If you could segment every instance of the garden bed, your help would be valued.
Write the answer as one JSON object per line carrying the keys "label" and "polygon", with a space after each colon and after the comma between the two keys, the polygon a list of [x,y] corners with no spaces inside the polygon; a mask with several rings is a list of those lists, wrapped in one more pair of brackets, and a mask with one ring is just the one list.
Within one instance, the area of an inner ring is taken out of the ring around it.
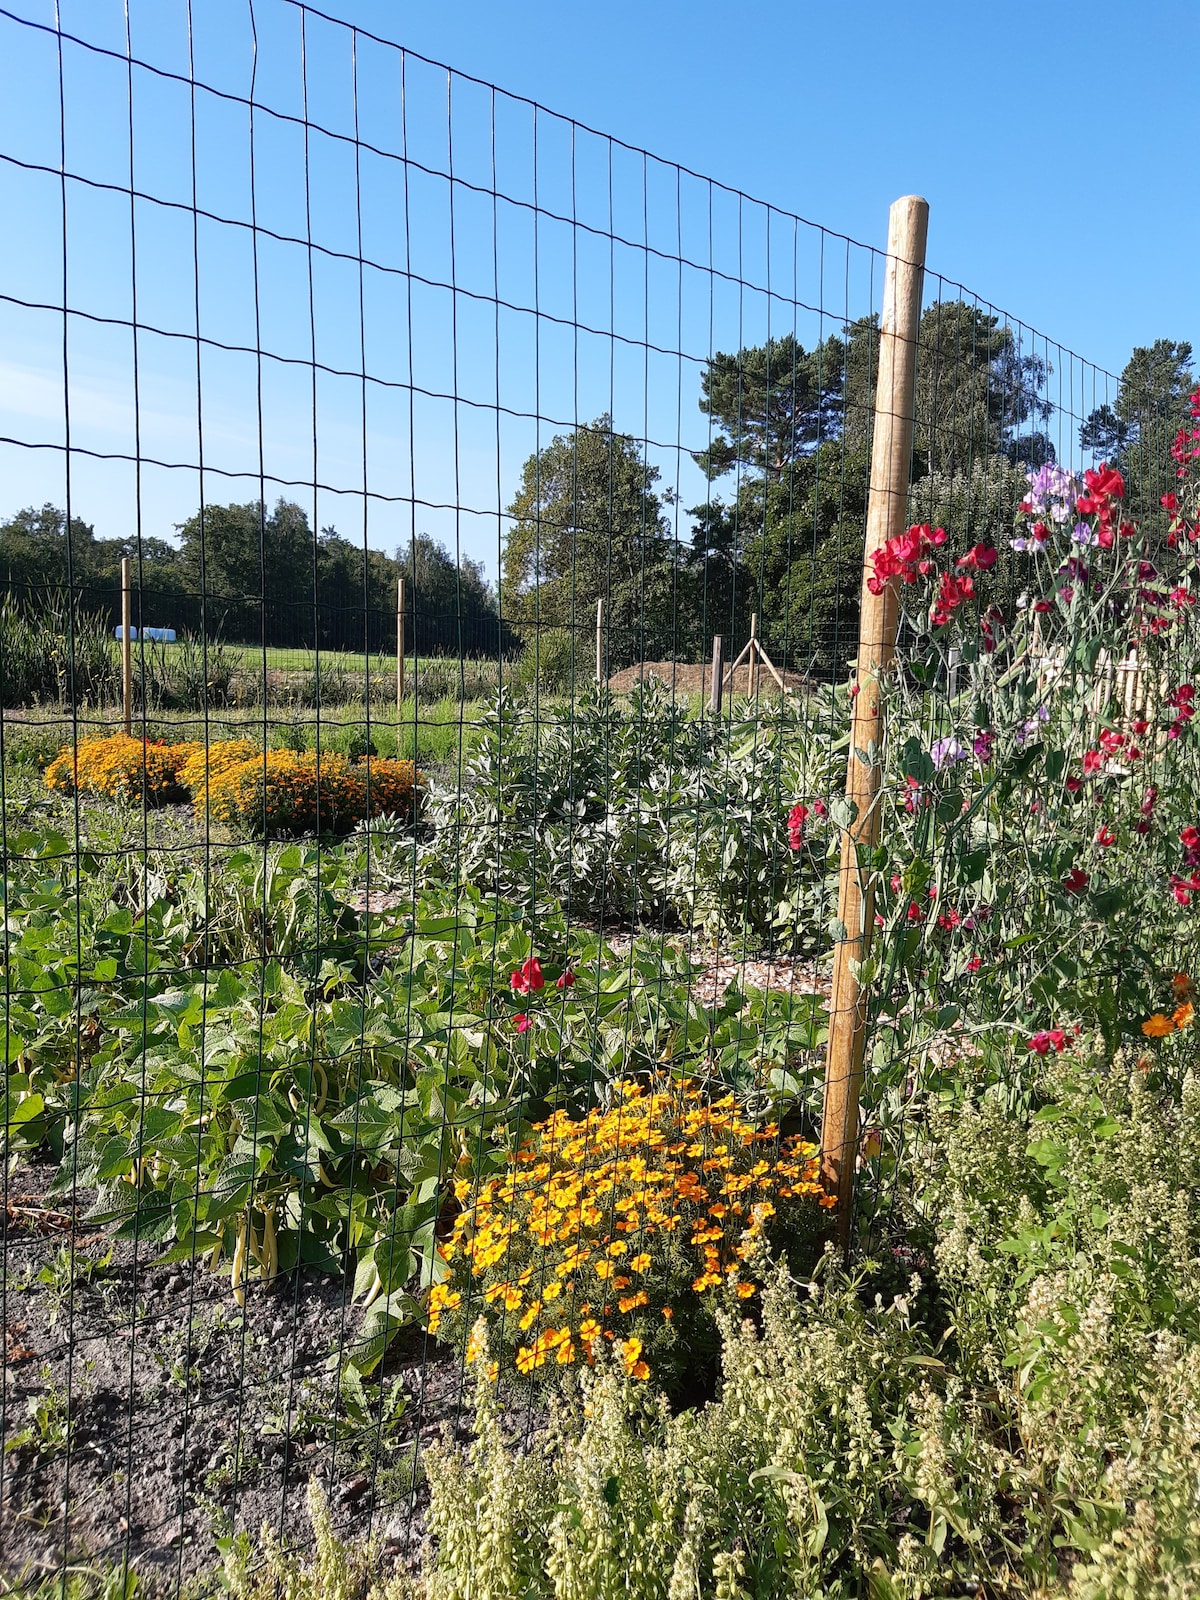
{"label": "garden bed", "polygon": [[394,1341],[382,1373],[382,1392],[395,1419],[353,1418],[339,1402],[337,1372],[329,1358],[352,1340],[361,1316],[345,1281],[309,1272],[248,1286],[244,1309],[233,1303],[226,1275],[211,1274],[202,1263],[157,1264],[155,1247],[115,1241],[83,1220],[92,1196],[80,1193],[76,1206],[47,1193],[55,1169],[36,1162],[22,1166],[5,1204],[3,1240],[6,1261],[4,1407],[0,1541],[9,1578],[56,1569],[64,1556],[101,1563],[125,1550],[151,1592],[207,1572],[220,1557],[215,1541],[240,1527],[254,1534],[266,1523],[294,1538],[307,1536],[306,1493],[310,1477],[322,1483],[341,1533],[364,1538],[369,1526],[394,1556],[411,1563],[419,1551],[424,1528],[420,1452],[449,1431],[461,1433],[464,1380],[460,1361],[415,1326]]}

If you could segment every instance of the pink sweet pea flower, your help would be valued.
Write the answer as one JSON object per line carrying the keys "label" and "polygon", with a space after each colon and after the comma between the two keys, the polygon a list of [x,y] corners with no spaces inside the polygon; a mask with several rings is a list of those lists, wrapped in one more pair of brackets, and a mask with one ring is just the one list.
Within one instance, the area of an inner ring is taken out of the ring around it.
{"label": "pink sweet pea flower", "polygon": [[527,1014],[522,1013],[514,1016],[513,1020],[516,1031],[520,1034],[526,1033],[530,1026],[530,1019]]}
{"label": "pink sweet pea flower", "polygon": [[569,968],[564,970],[556,981],[556,988],[560,990],[564,990],[573,986],[576,980],[574,973]]}

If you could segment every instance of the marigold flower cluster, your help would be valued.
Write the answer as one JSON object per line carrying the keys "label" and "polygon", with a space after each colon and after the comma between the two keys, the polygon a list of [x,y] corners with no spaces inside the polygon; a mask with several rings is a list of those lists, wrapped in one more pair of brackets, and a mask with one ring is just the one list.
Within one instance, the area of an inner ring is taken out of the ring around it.
{"label": "marigold flower cluster", "polygon": [[421,776],[412,762],[371,758],[355,764],[339,753],[269,750],[209,773],[206,792],[207,810],[212,819],[237,830],[268,836],[314,832],[344,832],[364,818],[385,815],[410,816],[415,813]]}
{"label": "marigold flower cluster", "polygon": [[188,789],[182,774],[186,762],[204,749],[196,743],[164,744],[119,734],[110,736],[90,737],[63,748],[45,770],[45,781],[50,790],[68,795],[78,792],[116,800],[141,801],[150,805],[167,804],[187,799]]}
{"label": "marigold flower cluster", "polygon": [[342,754],[275,750],[264,752],[250,741],[155,743],[121,735],[85,739],[60,751],[45,771],[47,787],[59,793],[88,793],[113,799],[162,804],[192,800],[198,816],[205,816],[236,829],[270,837],[287,833],[344,831],[365,818],[382,815],[413,816],[424,777],[411,762],[374,758],[353,764]]}
{"label": "marigold flower cluster", "polygon": [[698,1088],[670,1086],[648,1091],[628,1080],[617,1085],[613,1106],[575,1119],[560,1110],[537,1127],[504,1174],[473,1190],[465,1179],[455,1186],[462,1210],[442,1251],[451,1275],[429,1295],[429,1327],[436,1333],[453,1312],[454,1336],[482,1310],[500,1323],[500,1341],[517,1372],[528,1376],[545,1366],[564,1367],[593,1360],[599,1340],[613,1344],[633,1378],[649,1376],[648,1347],[679,1318],[711,1317],[704,1297],[723,1282],[743,1301],[759,1292],[753,1268],[763,1243],[776,1232],[813,1232],[820,1207],[835,1203],[819,1186],[817,1149],[797,1136],[781,1137],[777,1124],[755,1125],[742,1116],[731,1095],[709,1104]]}
{"label": "marigold flower cluster", "polygon": [[1190,1026],[1195,1016],[1193,1001],[1195,985],[1186,973],[1176,973],[1171,980],[1173,998],[1177,1003],[1169,1014],[1158,1011],[1141,1024],[1141,1030],[1145,1036],[1152,1038],[1163,1038]]}

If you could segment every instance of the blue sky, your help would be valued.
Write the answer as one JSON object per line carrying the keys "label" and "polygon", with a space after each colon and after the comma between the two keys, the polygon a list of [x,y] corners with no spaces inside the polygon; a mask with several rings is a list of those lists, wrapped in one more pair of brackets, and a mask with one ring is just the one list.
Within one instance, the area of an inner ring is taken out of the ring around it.
{"label": "blue sky", "polygon": [[[133,71],[133,215],[129,214],[130,108],[123,0],[60,0],[64,30],[115,54],[66,46],[67,380],[63,376],[63,233],[57,40],[0,15],[0,205],[20,223],[0,265],[0,433],[20,443],[0,445],[0,511],[66,497],[64,386],[70,395],[72,505],[104,534],[168,535],[201,497],[214,501],[287,493],[320,523],[389,550],[424,530],[496,571],[507,506],[527,454],[563,427],[607,409],[639,439],[685,508],[705,495],[690,453],[708,440],[695,398],[705,355],[793,329],[806,345],[878,305],[878,259],[833,235],[882,245],[890,200],[915,190],[931,201],[929,266],[1102,367],[1119,372],[1132,346],[1162,336],[1200,339],[1195,288],[1200,209],[1186,201],[1182,96],[1167,75],[1196,38],[1194,6],[1143,4],[1134,30],[1116,5],[806,5],[641,4],[399,5],[383,0],[324,0],[327,12],[780,208],[774,214],[463,81],[445,75],[412,59],[393,52],[362,41],[352,64],[348,31],[310,19],[302,45],[297,8],[283,0],[254,0],[259,43],[253,196],[246,110],[251,55],[248,0],[192,0],[194,64],[201,91],[191,123],[186,0],[129,0],[134,59],[162,69]],[[1076,411],[1103,397],[1104,382],[1054,350],[1056,399]],[[52,24],[52,0],[3,0],[15,17]],[[218,220],[191,221],[193,130],[198,205]],[[329,130],[303,143],[303,92],[311,121]],[[354,163],[354,117],[370,151]],[[1072,428],[1060,422],[1059,452],[1070,454]],[[137,289],[136,384],[130,323]],[[835,234],[793,224],[792,211]]]}

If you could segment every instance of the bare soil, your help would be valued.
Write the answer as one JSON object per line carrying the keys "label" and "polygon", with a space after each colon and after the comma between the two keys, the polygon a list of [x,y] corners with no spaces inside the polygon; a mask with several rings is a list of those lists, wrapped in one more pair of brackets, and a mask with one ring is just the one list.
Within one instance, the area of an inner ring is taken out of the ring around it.
{"label": "bare soil", "polygon": [[264,1523],[301,1544],[309,1538],[305,1496],[310,1476],[322,1483],[342,1535],[377,1535],[392,1558],[415,1565],[425,1533],[421,1453],[448,1429],[462,1438],[472,1398],[459,1361],[416,1328],[398,1336],[383,1367],[383,1391],[403,1403],[394,1422],[374,1416],[356,1428],[338,1402],[337,1356],[352,1341],[360,1316],[345,1282],[305,1271],[268,1286],[249,1282],[244,1309],[234,1305],[226,1270],[213,1274],[204,1262],[158,1266],[154,1245],[114,1242],[82,1220],[91,1197],[81,1194],[76,1207],[46,1194],[54,1167],[30,1163],[11,1176],[2,1214],[4,1363],[0,1375],[0,1574],[19,1590],[71,1563],[131,1562],[147,1594],[168,1594],[212,1569],[221,1559],[216,1540],[242,1528],[257,1536]]}
{"label": "bare soil", "polygon": [[[677,696],[696,694],[706,695],[711,692],[712,677],[711,662],[698,665],[668,661],[643,663],[622,670],[608,679],[611,690],[626,692],[642,679],[656,677]],[[756,669],[756,693],[763,696],[780,694],[778,685],[768,669],[759,665]],[[788,690],[802,691],[811,687],[810,680],[795,672],[780,673]],[[736,672],[732,686],[726,685],[726,692],[745,694],[749,693],[747,669],[743,666]]]}

